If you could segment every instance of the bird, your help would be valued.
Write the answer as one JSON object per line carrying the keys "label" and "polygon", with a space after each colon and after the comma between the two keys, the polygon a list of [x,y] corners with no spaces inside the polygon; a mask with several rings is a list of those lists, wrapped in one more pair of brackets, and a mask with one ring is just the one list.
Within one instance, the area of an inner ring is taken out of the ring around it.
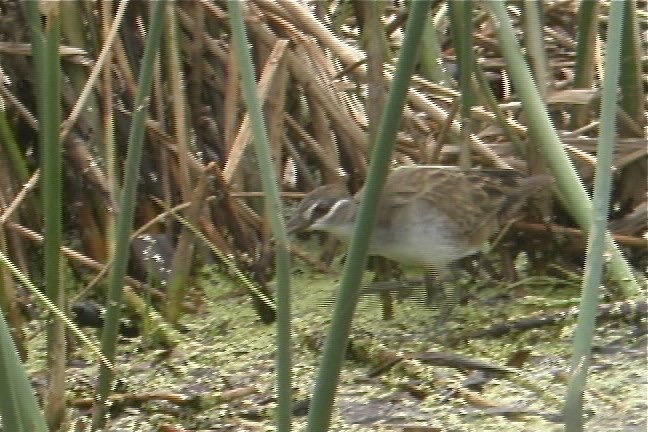
{"label": "bird", "polygon": [[[439,292],[430,282],[435,274],[437,281],[446,282],[452,278],[452,264],[481,250],[482,245],[521,209],[528,198],[551,184],[551,176],[537,175],[526,177],[512,169],[474,169],[464,170],[451,166],[408,165],[396,168],[388,174],[377,206],[376,223],[369,242],[368,254],[380,256],[406,265],[424,268],[429,303]],[[288,233],[304,231],[319,231],[328,233],[344,242],[350,241],[363,194],[363,189],[353,196],[341,182],[317,187],[303,198],[286,224]],[[457,292],[448,293],[444,290],[446,309],[451,309]]]}

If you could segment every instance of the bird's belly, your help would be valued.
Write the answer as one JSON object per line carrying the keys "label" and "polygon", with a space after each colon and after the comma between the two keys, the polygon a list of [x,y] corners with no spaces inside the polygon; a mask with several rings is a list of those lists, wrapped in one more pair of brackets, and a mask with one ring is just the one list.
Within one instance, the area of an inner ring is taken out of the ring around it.
{"label": "bird's belly", "polygon": [[453,237],[449,233],[434,229],[427,229],[423,230],[406,230],[396,237],[391,233],[375,233],[374,238],[370,245],[370,254],[379,255],[404,264],[425,267],[443,267],[461,258],[477,252],[478,248]]}

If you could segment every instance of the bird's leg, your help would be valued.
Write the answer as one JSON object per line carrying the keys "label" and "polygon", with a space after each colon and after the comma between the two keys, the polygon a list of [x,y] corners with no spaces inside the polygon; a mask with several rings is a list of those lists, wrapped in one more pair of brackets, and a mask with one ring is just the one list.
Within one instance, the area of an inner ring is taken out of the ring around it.
{"label": "bird's leg", "polygon": [[[380,257],[374,257],[375,271],[374,282],[377,282],[389,280],[390,276],[392,263]],[[382,320],[390,320],[394,317],[392,292],[387,291],[380,291],[379,295],[380,297],[382,312]]]}
{"label": "bird's leg", "polygon": [[438,272],[434,269],[430,268],[425,271],[424,274],[425,300],[425,304],[430,307],[434,307],[437,303],[439,294],[443,289],[439,282],[438,276]]}
{"label": "bird's leg", "polygon": [[441,327],[448,321],[451,316],[452,312],[459,301],[460,290],[455,277],[454,276],[454,269],[447,267],[442,267],[437,272],[438,283],[442,286],[443,301],[440,307],[439,314],[437,320],[437,327]]}

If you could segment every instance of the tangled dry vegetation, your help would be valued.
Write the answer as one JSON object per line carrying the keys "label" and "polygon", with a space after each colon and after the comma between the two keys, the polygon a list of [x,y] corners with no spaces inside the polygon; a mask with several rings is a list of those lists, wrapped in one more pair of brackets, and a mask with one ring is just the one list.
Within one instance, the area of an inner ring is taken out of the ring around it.
{"label": "tangled dry vegetation", "polygon": [[[163,211],[196,199],[207,203],[192,221],[222,253],[231,257],[263,287],[269,278],[268,231],[257,196],[261,185],[250,144],[251,134],[240,95],[235,62],[229,48],[226,14],[220,2],[182,2],[177,9],[178,32],[172,35],[179,48],[177,65],[163,56],[156,78],[147,127],[147,154],[142,169],[137,222],[138,232],[158,233],[167,231],[174,219]],[[265,104],[268,132],[286,196],[346,177],[351,191],[358,190],[365,178],[372,126],[376,119],[393,70],[393,56],[401,39],[404,9],[399,5],[385,8],[384,25],[386,47],[384,72],[377,76],[369,75],[361,39],[362,7],[353,14],[349,5],[322,2],[310,5],[259,0],[247,3],[246,20],[259,74],[258,93]],[[119,174],[136,85],[134,79],[142,49],[142,26],[147,8],[137,2],[127,9],[119,36],[110,48],[112,64],[97,82],[87,110],[83,110],[65,140],[66,235],[77,254],[65,251],[75,264],[95,271],[107,258],[107,228],[114,217],[114,180]],[[3,79],[2,91],[10,145],[3,154],[4,205],[10,208],[4,215],[16,260],[27,268],[40,228],[32,190],[38,181],[34,166],[38,155],[33,82],[31,78],[27,28],[16,3],[6,1],[0,23]],[[548,105],[566,148],[586,185],[592,182],[596,134],[597,91],[569,90],[573,69],[575,3],[555,1],[547,6],[546,48],[552,73]],[[474,107],[473,133],[468,144],[473,166],[511,168],[530,173],[545,169],[532,143],[518,149],[509,138],[511,131],[519,143],[526,138],[525,120],[506,77],[491,24],[482,17],[475,33],[475,49],[490,84],[478,91],[495,93],[506,116],[500,119],[484,105]],[[426,80],[423,67],[413,80],[393,159],[395,164],[457,164],[460,151],[456,115],[457,90]],[[615,147],[615,187],[610,228],[632,257],[645,251],[646,211],[646,150],[641,115],[633,117],[621,116],[620,136]],[[63,66],[67,79],[62,104],[71,112],[82,80],[91,70],[108,28],[98,20],[113,12],[107,4],[94,12],[88,5],[78,8],[65,4],[80,22],[64,27]],[[554,226],[527,223],[521,227],[551,245],[551,260],[561,255],[568,260],[582,256],[583,236],[558,205],[554,207]],[[442,25],[446,60],[452,69],[452,51]],[[196,187],[203,176],[210,181],[206,188]],[[578,124],[568,114],[580,108]],[[82,25],[93,30],[84,34]]]}

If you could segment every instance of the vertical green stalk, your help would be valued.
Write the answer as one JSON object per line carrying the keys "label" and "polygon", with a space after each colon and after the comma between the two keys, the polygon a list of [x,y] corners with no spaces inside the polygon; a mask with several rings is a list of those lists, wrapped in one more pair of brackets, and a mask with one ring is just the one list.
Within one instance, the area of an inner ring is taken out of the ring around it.
{"label": "vertical green stalk", "polygon": [[580,3],[577,22],[577,30],[576,61],[574,71],[574,88],[590,88],[593,78],[595,69],[593,67],[595,54],[597,29],[599,24],[599,16],[600,2],[597,0],[585,0]]}
{"label": "vertical green stalk", "polygon": [[471,165],[471,161],[469,139],[471,132],[471,108],[473,104],[473,91],[471,83],[473,67],[472,9],[472,1],[468,0],[456,2],[448,2],[451,22],[451,31],[454,44],[457,55],[457,66],[459,71],[460,107],[461,132],[460,147],[459,164],[462,169],[469,169]]}
{"label": "vertical green stalk", "polygon": [[261,175],[262,184],[266,198],[265,205],[275,240],[277,297],[276,296],[277,312],[277,398],[278,402],[277,417],[277,430],[283,432],[291,430],[292,401],[291,342],[291,327],[290,270],[290,256],[288,246],[288,240],[284,225],[284,219],[275,172],[260,103],[257,97],[254,71],[247,37],[244,26],[240,1],[230,0],[228,4],[234,49],[241,75],[243,96],[249,112],[254,140],[254,144]]}
{"label": "vertical green stalk", "polygon": [[421,75],[433,82],[449,87],[452,80],[450,75],[446,69],[443,59],[442,52],[437,33],[437,28],[431,16],[427,18],[421,42],[421,56],[420,63]]}
{"label": "vertical green stalk", "polygon": [[[513,28],[505,8],[505,3],[499,0],[489,0],[484,3],[490,10],[497,29],[501,49],[507,64],[507,69],[519,95],[527,118],[532,119],[528,124],[530,138],[539,145],[548,164],[555,177],[557,187],[565,207],[583,230],[589,231],[591,224],[591,204],[581,181],[563,147],[533,80],[516,39]],[[610,235],[606,233],[606,244],[610,252],[609,272],[611,277],[625,296],[630,296],[639,291],[639,286],[631,269]]]}
{"label": "vertical green stalk", "polygon": [[[186,82],[182,68],[178,37],[179,31],[176,14],[177,1],[168,4],[166,14],[165,39],[167,75],[173,102],[171,106],[173,130],[177,145],[177,156],[179,172],[178,179],[179,187],[183,201],[190,201],[198,192],[198,187],[192,194],[188,159],[190,155],[186,113],[190,110],[186,102],[186,96],[184,86]],[[182,313],[181,304],[185,296],[194,255],[194,241],[193,234],[183,227],[172,259],[170,276],[167,287],[167,302],[165,306],[166,319],[173,325],[177,325]],[[195,214],[190,220],[191,224],[195,222],[194,218],[199,218],[200,204],[196,207],[194,202],[192,206]],[[193,211],[189,210],[187,215]]]}
{"label": "vertical green stalk", "polygon": [[585,269],[578,321],[574,340],[571,367],[571,375],[565,403],[565,423],[567,431],[583,431],[582,404],[588,369],[590,361],[592,340],[594,335],[596,312],[598,304],[599,287],[601,283],[603,265],[607,255],[605,241],[611,185],[611,174],[613,163],[613,150],[616,133],[617,87],[619,80],[621,65],[621,44],[623,28],[625,1],[611,2],[606,41],[605,72],[602,91],[600,136],[598,141],[591,228],[589,234]]}
{"label": "vertical green stalk", "polygon": [[525,40],[534,77],[537,87],[543,100],[546,100],[546,95],[548,88],[550,75],[549,74],[546,52],[544,48],[544,38],[542,12],[542,2],[537,0],[528,0],[524,2],[524,11],[525,15],[524,24],[524,28],[526,35]]}
{"label": "vertical green stalk", "polygon": [[[61,78],[59,50],[60,28],[60,12],[57,4],[50,4],[39,9],[38,3],[34,2],[27,7],[31,24],[34,67],[36,83],[40,146],[40,165],[42,172],[42,201],[44,217],[44,268],[46,291],[48,298],[60,309],[64,309],[64,293],[61,288],[60,271],[60,250],[62,234],[61,175],[61,150],[59,136],[59,129],[61,121],[60,92],[60,84]],[[66,356],[63,323],[56,319],[51,319],[48,323],[47,359],[48,367],[48,387],[45,399],[47,421],[51,428],[58,428],[64,417],[65,407],[65,362]],[[41,13],[44,19],[41,29]]]}
{"label": "vertical green stalk", "polygon": [[[101,99],[101,106],[103,115],[101,125],[102,127],[103,155],[105,162],[105,172],[109,187],[113,191],[118,191],[118,167],[116,143],[115,144],[113,109],[112,103],[113,85],[112,68],[113,58],[112,51],[107,55],[105,72],[102,75],[102,81],[100,93],[104,95]],[[99,3],[102,27],[101,34],[101,43],[106,44],[111,41],[110,30],[112,23],[111,18],[113,14],[112,9],[112,3],[106,2]],[[109,239],[115,239],[115,226],[116,216],[114,211],[105,211],[105,216],[106,226],[104,236]],[[106,242],[107,254],[110,257],[114,251],[112,242]],[[121,4],[114,17],[123,17],[121,10],[123,6]]]}
{"label": "vertical green stalk", "polygon": [[346,346],[353,316],[357,302],[367,255],[368,243],[376,218],[375,213],[379,197],[384,183],[401,117],[402,110],[406,99],[410,78],[416,64],[418,47],[425,24],[430,1],[416,1],[411,3],[404,41],[398,61],[396,72],[380,124],[376,144],[373,148],[368,177],[353,234],[335,306],[332,325],[324,347],[323,355],[309,411],[307,430],[311,432],[327,431],[330,425],[336,390],[346,350]]}
{"label": "vertical green stalk", "polygon": [[[91,27],[95,27],[97,23],[93,21],[88,24],[89,17],[83,13],[83,6],[81,2],[60,2],[61,14],[61,28],[63,39],[67,44],[84,49],[92,53],[95,49],[92,43],[97,40],[89,36],[85,29]],[[86,84],[88,77],[86,67],[81,65],[68,62],[64,64],[64,70],[68,76],[76,96],[81,94]],[[83,115],[95,132],[101,133],[102,127],[99,116],[100,112],[96,94],[92,91],[84,101],[84,108]]]}
{"label": "vertical green stalk", "polygon": [[[599,0],[585,0],[580,3],[578,14],[577,27],[576,63],[574,70],[574,80],[573,87],[577,89],[590,89],[594,78],[595,64],[596,39],[600,18],[599,14],[600,4]],[[573,107],[570,128],[575,129],[585,125],[588,121],[590,110],[590,105],[578,105]]]}
{"label": "vertical green stalk", "polygon": [[[623,29],[623,38],[621,46],[621,77],[619,85],[621,93],[621,97],[620,104],[623,109],[637,124],[640,128],[646,125],[645,106],[645,92],[643,91],[642,74],[642,55],[644,54],[641,41],[641,34],[639,28],[637,6],[636,1],[628,1]],[[621,131],[623,136],[635,136],[630,131],[632,130],[628,127],[626,131]]]}
{"label": "vertical green stalk", "polygon": [[[128,150],[125,165],[125,172],[124,183],[119,202],[119,211],[116,226],[116,234],[113,265],[110,273],[105,321],[101,337],[101,348],[106,357],[112,363],[115,357],[122,294],[123,280],[125,275],[129,256],[130,236],[136,200],[136,192],[143,147],[143,140],[145,131],[144,124],[147,116],[148,98],[151,86],[154,60],[157,53],[164,22],[165,1],[161,0],[151,3],[151,22],[140,69],[139,83],[135,101],[133,117],[128,142]],[[112,371],[102,364],[100,368],[100,372],[97,393],[97,402],[93,416],[93,431],[102,425],[106,399],[110,390],[113,376]]]}
{"label": "vertical green stalk", "polygon": [[[545,101],[550,90],[554,88],[553,78],[549,66],[544,41],[544,6],[542,1],[534,0],[524,0],[524,14],[523,27],[525,34],[525,43],[527,50],[530,67],[541,99]],[[527,140],[525,147],[522,153],[525,157],[530,175],[548,173],[546,163],[541,156],[539,147],[531,140]],[[548,216],[550,212],[551,202],[550,198],[551,192],[538,197],[536,204],[540,215]]]}

